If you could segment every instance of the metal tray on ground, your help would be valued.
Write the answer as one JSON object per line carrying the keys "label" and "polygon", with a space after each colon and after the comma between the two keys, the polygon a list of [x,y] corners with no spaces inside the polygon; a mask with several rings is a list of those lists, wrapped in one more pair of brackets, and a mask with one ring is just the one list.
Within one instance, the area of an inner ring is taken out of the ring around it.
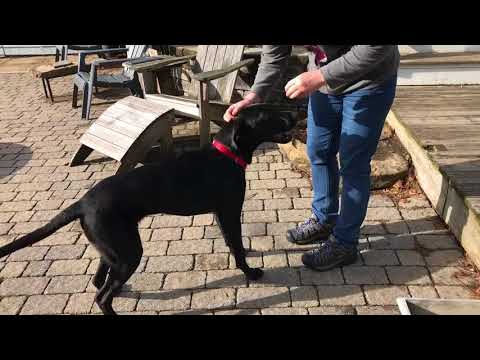
{"label": "metal tray on ground", "polygon": [[411,298],[397,298],[397,302],[401,315],[480,315],[480,300],[454,299],[433,299]]}

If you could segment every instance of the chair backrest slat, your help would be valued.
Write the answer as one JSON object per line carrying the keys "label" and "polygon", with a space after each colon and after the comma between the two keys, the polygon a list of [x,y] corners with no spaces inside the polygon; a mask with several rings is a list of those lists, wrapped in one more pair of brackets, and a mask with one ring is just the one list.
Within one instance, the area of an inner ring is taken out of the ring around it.
{"label": "chair backrest slat", "polygon": [[[234,64],[241,61],[245,47],[245,45],[199,45],[197,49],[197,55],[194,63],[192,66],[192,71],[196,73],[214,70],[219,70],[223,68]],[[211,82],[208,90],[210,100],[221,100],[225,102],[230,102],[238,72],[239,71],[235,71],[219,79],[217,79]],[[196,97],[199,92],[199,83],[195,80],[192,87],[189,89],[191,94]]]}
{"label": "chair backrest slat", "polygon": [[[127,54],[127,58],[135,58],[145,56],[148,48],[150,46],[146,45],[128,45],[126,46],[128,49]],[[130,77],[133,77],[135,71],[131,70],[124,70],[126,75]]]}

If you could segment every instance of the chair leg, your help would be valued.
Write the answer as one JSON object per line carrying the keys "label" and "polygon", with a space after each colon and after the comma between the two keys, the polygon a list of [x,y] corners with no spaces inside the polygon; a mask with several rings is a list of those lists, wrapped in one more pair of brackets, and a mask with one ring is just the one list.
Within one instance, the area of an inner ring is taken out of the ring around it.
{"label": "chair leg", "polygon": [[89,120],[90,116],[91,105],[93,92],[93,84],[89,83],[88,86],[87,102],[86,109],[86,120]]}
{"label": "chair leg", "polygon": [[143,99],[144,98],[144,94],[141,86],[139,82],[137,82],[130,86],[129,85],[129,89],[133,96],[138,97]]}
{"label": "chair leg", "polygon": [[85,84],[83,90],[82,108],[82,118],[87,118],[87,111],[88,93],[88,86],[89,85]]}
{"label": "chair leg", "polygon": [[62,48],[61,59],[64,60],[68,60],[68,44],[67,46],[63,46]]}
{"label": "chair leg", "polygon": [[81,144],[73,156],[70,162],[69,166],[71,167],[79,165],[92,153],[93,149],[83,144]]}
{"label": "chair leg", "polygon": [[42,77],[42,83],[45,95],[45,97],[48,99],[49,98],[46,86],[45,80],[46,79]]}
{"label": "chair leg", "polygon": [[51,103],[54,103],[53,93],[52,92],[49,80],[47,77],[46,81],[50,96]]}
{"label": "chair leg", "polygon": [[209,117],[203,116],[200,120],[199,126],[200,130],[200,146],[202,147],[210,142],[210,122],[208,118]]}
{"label": "chair leg", "polygon": [[208,103],[208,83],[200,82],[199,93],[200,117],[199,129],[200,133],[200,148],[209,143],[210,139],[210,122],[208,116],[208,109],[207,111]]}
{"label": "chair leg", "polygon": [[137,84],[138,93],[140,98],[144,99],[144,93],[142,88],[139,82]]}
{"label": "chair leg", "polygon": [[73,89],[72,104],[72,108],[77,108],[78,89],[78,87],[75,83]]}

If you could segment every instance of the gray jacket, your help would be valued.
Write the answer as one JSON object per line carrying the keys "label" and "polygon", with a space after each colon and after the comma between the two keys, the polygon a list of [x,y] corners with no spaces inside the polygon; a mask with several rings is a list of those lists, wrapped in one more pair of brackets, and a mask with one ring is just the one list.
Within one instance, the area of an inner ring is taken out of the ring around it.
{"label": "gray jacket", "polygon": [[[317,45],[327,56],[327,62],[319,65],[315,64],[315,57],[314,53],[309,53],[309,61],[308,70],[322,69],[327,85],[321,88],[320,92],[336,95],[345,93],[362,88],[369,88],[374,87],[397,74],[400,58],[399,50],[397,45]],[[287,66],[288,59],[292,50],[292,45],[264,45],[262,51],[262,57],[252,90],[262,99],[266,98],[281,78]]]}

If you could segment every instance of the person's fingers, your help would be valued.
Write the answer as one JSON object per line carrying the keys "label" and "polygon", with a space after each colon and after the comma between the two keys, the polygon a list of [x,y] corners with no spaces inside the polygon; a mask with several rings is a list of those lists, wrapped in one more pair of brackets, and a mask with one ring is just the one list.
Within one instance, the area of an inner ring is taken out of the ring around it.
{"label": "person's fingers", "polygon": [[296,84],[297,80],[295,77],[294,79],[292,79],[287,83],[285,87],[285,91],[287,92],[289,88],[290,88]]}
{"label": "person's fingers", "polygon": [[241,109],[248,105],[247,104],[241,101],[240,102],[233,104],[227,109],[224,115],[224,120],[228,122],[232,120],[233,118],[237,116]]}
{"label": "person's fingers", "polygon": [[242,107],[241,105],[237,103],[238,104],[234,104],[231,112],[232,116],[236,116],[238,114]]}
{"label": "person's fingers", "polygon": [[224,120],[228,122],[230,122],[234,116],[232,113],[233,109],[234,109],[234,105],[231,105],[226,111],[224,114]]}
{"label": "person's fingers", "polygon": [[296,90],[289,95],[287,95],[290,99],[294,99],[298,97],[302,97],[304,93],[305,92],[299,89]]}
{"label": "person's fingers", "polygon": [[286,94],[287,97],[291,97],[292,94],[300,90],[302,88],[297,84],[295,84],[291,86],[287,89]]}
{"label": "person's fingers", "polygon": [[226,111],[224,114],[224,120],[228,122],[232,120],[235,116],[236,117],[241,110],[251,104],[251,101],[247,100],[243,100],[231,105]]}

